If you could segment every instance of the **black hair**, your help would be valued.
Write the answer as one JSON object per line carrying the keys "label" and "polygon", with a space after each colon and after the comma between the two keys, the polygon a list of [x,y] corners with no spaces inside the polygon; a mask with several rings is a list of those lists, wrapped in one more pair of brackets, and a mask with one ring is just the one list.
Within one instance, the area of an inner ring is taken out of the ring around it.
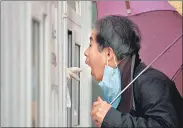
{"label": "black hair", "polygon": [[97,29],[97,33],[96,40],[99,46],[99,51],[103,50],[103,48],[107,47],[111,47],[114,51],[115,54],[117,58],[117,60],[120,60],[127,56],[134,54],[138,54],[138,53],[140,49],[140,43],[141,37],[140,32],[138,26],[129,19],[127,17],[116,15],[111,15],[106,17],[105,17],[96,21],[95,26],[96,31]]}

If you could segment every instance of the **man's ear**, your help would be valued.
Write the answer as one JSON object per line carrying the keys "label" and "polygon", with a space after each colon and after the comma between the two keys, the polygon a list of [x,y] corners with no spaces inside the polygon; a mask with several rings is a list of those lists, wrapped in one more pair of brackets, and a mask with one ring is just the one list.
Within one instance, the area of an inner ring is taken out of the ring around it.
{"label": "man's ear", "polygon": [[108,54],[107,53],[108,58],[108,61],[112,61],[111,60],[113,61],[115,56],[113,49],[110,47],[107,48],[108,52],[107,50]]}
{"label": "man's ear", "polygon": [[113,60],[111,59],[115,59],[112,57],[115,57],[115,54],[112,48],[110,47],[106,47],[108,48],[104,48],[103,51],[106,57],[108,57],[108,61]]}

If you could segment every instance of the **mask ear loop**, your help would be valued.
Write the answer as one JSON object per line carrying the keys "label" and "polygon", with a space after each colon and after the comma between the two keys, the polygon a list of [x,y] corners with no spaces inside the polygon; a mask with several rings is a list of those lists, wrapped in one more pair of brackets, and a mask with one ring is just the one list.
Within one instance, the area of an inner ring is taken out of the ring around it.
{"label": "mask ear loop", "polygon": [[113,59],[114,57],[114,62],[116,66],[117,69],[117,67],[116,58],[114,56]]}
{"label": "mask ear loop", "polygon": [[108,65],[108,55],[106,59],[107,63],[107,67]]}

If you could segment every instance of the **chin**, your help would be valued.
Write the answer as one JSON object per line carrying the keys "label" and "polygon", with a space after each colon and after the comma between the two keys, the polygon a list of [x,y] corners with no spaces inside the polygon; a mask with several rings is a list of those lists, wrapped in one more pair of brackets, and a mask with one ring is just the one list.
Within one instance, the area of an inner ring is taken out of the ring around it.
{"label": "chin", "polygon": [[98,76],[94,75],[93,74],[93,78],[97,81],[101,81],[101,80]]}

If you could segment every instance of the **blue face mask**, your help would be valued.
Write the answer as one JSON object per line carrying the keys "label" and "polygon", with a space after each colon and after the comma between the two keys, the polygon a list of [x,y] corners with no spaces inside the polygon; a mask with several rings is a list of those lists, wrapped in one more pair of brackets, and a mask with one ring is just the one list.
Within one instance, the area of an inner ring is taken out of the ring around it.
{"label": "blue face mask", "polygon": [[[108,58],[107,61],[107,65],[105,67],[102,81],[99,84],[100,88],[101,86],[102,92],[102,96],[103,100],[107,102],[108,103],[109,103],[120,93],[121,89],[121,78],[120,71],[117,66],[115,59],[114,58],[115,65],[116,63],[116,68],[111,68],[113,67],[108,66]],[[121,98],[121,95],[112,105],[112,107],[116,109],[120,102]]]}

